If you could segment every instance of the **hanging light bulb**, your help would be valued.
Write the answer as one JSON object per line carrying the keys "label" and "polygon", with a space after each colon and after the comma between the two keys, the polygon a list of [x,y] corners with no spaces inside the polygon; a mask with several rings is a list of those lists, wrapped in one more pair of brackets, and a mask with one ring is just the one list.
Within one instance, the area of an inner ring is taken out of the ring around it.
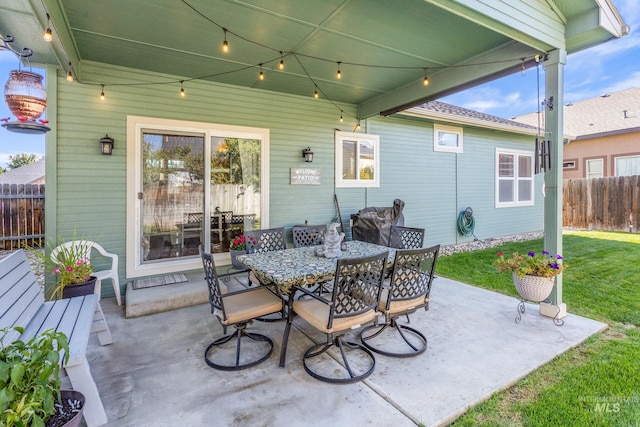
{"label": "hanging light bulb", "polygon": [[180,95],[181,97],[185,97],[186,95],[185,91],[183,87],[183,82],[185,81],[181,80],[180,82],[181,86],[180,91]]}
{"label": "hanging light bulb", "polygon": [[424,70],[425,74],[424,76],[423,83],[424,86],[428,86],[430,83],[429,77],[427,75],[427,69],[425,66]]}
{"label": "hanging light bulb", "polygon": [[262,69],[262,65],[264,64],[259,64],[260,68],[259,77],[260,80],[264,80],[265,77],[263,72]]}
{"label": "hanging light bulb", "polygon": [[53,39],[52,31],[50,27],[50,16],[47,12],[46,17],[47,15],[47,27],[43,35],[43,39],[48,42],[51,42]]}
{"label": "hanging light bulb", "polygon": [[283,55],[282,51],[280,51],[281,57],[281,61],[279,63],[279,69],[282,70],[284,69],[285,63],[284,65]]}
{"label": "hanging light bulb", "polygon": [[71,62],[69,62],[69,66],[68,71],[66,75],[66,80],[69,82],[73,82],[74,78],[72,71],[72,66]]}
{"label": "hanging light bulb", "polygon": [[360,121],[358,121],[355,128],[356,131],[359,131],[361,127],[360,125]]}
{"label": "hanging light bulb", "polygon": [[102,89],[101,92],[100,96],[100,100],[103,101],[105,100],[104,88],[104,84],[101,84]]}
{"label": "hanging light bulb", "polygon": [[526,71],[525,62],[525,58],[522,58],[521,69],[521,74],[524,75],[525,75]]}
{"label": "hanging light bulb", "polygon": [[314,92],[314,98],[317,99],[319,98],[319,94],[317,90],[315,91]]}
{"label": "hanging light bulb", "polygon": [[341,111],[340,120],[339,118],[340,123],[344,123],[342,122],[344,121],[342,112]]}
{"label": "hanging light bulb", "polygon": [[223,28],[224,34],[224,40],[222,46],[222,50],[225,54],[226,53],[229,51],[229,45],[227,41],[227,31],[229,31],[225,28]]}
{"label": "hanging light bulb", "polygon": [[340,71],[340,66],[341,62],[339,61],[337,62],[338,66],[338,69],[336,74],[336,78],[339,79],[343,78],[342,77],[341,70]]}

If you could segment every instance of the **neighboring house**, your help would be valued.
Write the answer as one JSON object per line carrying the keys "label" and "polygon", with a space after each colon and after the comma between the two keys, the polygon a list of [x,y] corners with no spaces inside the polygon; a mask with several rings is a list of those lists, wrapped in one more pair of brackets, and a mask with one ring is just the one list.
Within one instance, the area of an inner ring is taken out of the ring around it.
{"label": "neighboring house", "polygon": [[45,159],[41,159],[34,162],[15,169],[12,169],[0,174],[0,184],[45,184]]}
{"label": "neighboring house", "polygon": [[[561,236],[554,197],[543,204],[542,175],[533,175],[532,159],[535,129],[439,103],[424,104],[447,94],[536,65],[539,57],[547,69],[546,92],[562,99],[561,73],[565,55],[625,34],[629,31],[611,3],[591,0],[524,1],[376,1],[302,2],[291,0],[256,4],[221,0],[198,2],[197,12],[182,2],[68,2],[16,0],[10,9],[3,9],[0,31],[33,44],[34,62],[46,65],[49,108],[56,112],[48,116],[47,153],[47,175],[56,179],[47,196],[47,235],[69,237],[73,232],[90,237],[120,256],[121,284],[139,277],[203,268],[194,246],[201,240],[215,254],[216,263],[229,263],[227,235],[249,227],[289,227],[300,223],[325,224],[336,218],[335,194],[346,226],[350,215],[367,206],[391,206],[395,198],[403,199],[406,225],[426,228],[425,244],[450,244],[474,239],[457,234],[456,216],[468,206],[473,208],[478,239],[550,228],[551,236]],[[112,156],[101,155],[98,142],[107,133],[115,142]],[[50,46],[39,37],[50,22],[55,38]],[[301,171],[314,178],[307,186],[292,177]],[[561,130],[561,116],[550,110],[548,121]],[[314,152],[313,163],[305,163],[301,152],[308,146]],[[221,52],[223,36],[230,50]],[[547,196],[558,187],[547,185]],[[68,73],[77,81],[67,82]]]}
{"label": "neighboring house", "polygon": [[[564,145],[563,166],[564,178],[590,178],[618,176],[640,175],[640,88],[631,88],[564,105],[565,136],[569,139],[569,143]],[[516,121],[537,126],[538,114],[533,113],[512,119]],[[542,114],[541,122],[544,129],[544,118]]]}

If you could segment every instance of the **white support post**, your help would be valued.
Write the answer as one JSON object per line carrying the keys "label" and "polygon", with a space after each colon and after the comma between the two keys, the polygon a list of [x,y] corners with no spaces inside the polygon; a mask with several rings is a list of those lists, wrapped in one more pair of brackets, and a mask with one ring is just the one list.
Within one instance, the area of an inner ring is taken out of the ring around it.
{"label": "white support post", "polygon": [[[563,116],[564,98],[563,94],[564,68],[566,61],[566,50],[558,49],[550,52],[544,63],[546,75],[545,88],[545,127],[544,140],[551,140],[551,169],[546,171],[544,175],[545,192],[544,205],[544,248],[552,254],[562,254],[562,222],[563,154]],[[562,317],[566,316],[566,306],[562,301],[562,273],[555,278],[555,285],[550,297],[552,304],[541,303],[540,308],[540,314],[552,317],[556,316],[559,306],[560,312],[557,316]]]}

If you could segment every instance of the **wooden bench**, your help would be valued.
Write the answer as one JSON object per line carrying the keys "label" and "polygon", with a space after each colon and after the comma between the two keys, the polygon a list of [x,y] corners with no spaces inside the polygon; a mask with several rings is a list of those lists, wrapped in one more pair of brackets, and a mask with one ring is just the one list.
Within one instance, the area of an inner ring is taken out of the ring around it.
{"label": "wooden bench", "polygon": [[24,341],[48,329],[52,328],[65,334],[69,341],[69,358],[67,363],[62,366],[64,372],[69,378],[73,389],[83,393],[86,401],[83,413],[87,426],[91,427],[106,424],[108,420],[86,358],[86,353],[90,332],[96,332],[101,346],[112,343],[111,335],[96,294],[45,302],[44,296],[23,250],[20,250],[0,259],[0,328],[10,328],[14,326],[23,326],[25,330],[22,336],[16,331],[11,330],[2,338],[3,342],[10,342],[20,339]]}

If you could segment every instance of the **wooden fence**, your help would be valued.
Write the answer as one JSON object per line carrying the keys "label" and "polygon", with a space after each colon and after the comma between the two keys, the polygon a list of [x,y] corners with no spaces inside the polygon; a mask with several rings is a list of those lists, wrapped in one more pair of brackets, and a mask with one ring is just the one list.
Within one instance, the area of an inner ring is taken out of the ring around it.
{"label": "wooden fence", "polygon": [[583,179],[565,179],[563,185],[563,225],[567,227],[573,227],[585,229],[640,232],[640,175],[632,176]]}
{"label": "wooden fence", "polygon": [[45,185],[13,184],[1,184],[0,189],[0,249],[8,250],[28,246],[43,244],[44,232]]}

